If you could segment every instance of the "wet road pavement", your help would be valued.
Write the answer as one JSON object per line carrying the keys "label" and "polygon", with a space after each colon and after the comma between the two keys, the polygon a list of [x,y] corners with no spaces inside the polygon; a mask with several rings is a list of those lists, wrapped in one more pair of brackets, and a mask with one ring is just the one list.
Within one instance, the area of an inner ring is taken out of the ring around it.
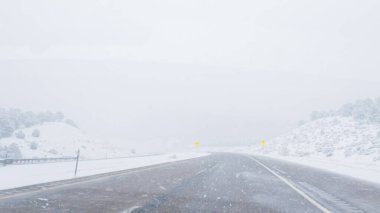
{"label": "wet road pavement", "polygon": [[218,153],[210,156],[120,172],[106,176],[100,176],[79,181],[41,186],[34,189],[30,187],[18,191],[14,190],[0,191],[0,212],[165,212],[299,212],[380,212],[380,185],[375,184],[316,169],[263,157],[240,155],[236,154]]}

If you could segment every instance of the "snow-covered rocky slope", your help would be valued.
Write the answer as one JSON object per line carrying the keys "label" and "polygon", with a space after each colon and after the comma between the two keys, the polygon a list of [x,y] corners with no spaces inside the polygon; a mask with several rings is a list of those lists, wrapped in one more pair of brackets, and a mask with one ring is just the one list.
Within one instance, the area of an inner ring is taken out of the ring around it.
{"label": "snow-covered rocky slope", "polygon": [[261,153],[274,154],[283,156],[304,157],[308,156],[317,157],[322,157],[341,160],[348,159],[358,162],[380,162],[380,125],[378,124],[357,121],[351,117],[331,116],[308,122],[296,128],[292,131],[283,135],[274,138],[267,143],[266,147],[256,147],[256,151]]}
{"label": "snow-covered rocky slope", "polygon": [[[103,158],[107,156],[115,156],[119,151],[118,149],[103,145],[97,141],[89,137],[80,129],[62,122],[47,122],[42,124],[32,126],[27,128],[16,130],[12,137],[0,138],[0,151],[4,152],[8,152],[8,157],[29,158],[54,157],[75,156],[78,149],[80,149],[81,157],[84,158]],[[23,137],[16,137],[22,130]],[[2,153],[3,156],[6,153]]]}
{"label": "snow-covered rocky slope", "polygon": [[361,162],[368,163],[376,162],[376,164],[380,164],[380,98],[374,99],[365,99],[346,104],[336,110],[322,111],[312,113],[309,121],[303,123],[292,131],[274,138],[268,142],[265,147],[253,147],[254,150],[261,153],[272,154],[283,156],[298,157],[303,157],[307,156],[320,158],[342,160],[347,162],[351,161],[357,163]]}

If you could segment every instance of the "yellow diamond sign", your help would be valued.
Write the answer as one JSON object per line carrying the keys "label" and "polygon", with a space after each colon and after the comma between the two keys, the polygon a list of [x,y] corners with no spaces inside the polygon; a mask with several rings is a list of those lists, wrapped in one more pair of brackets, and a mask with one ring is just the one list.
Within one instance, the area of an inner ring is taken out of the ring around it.
{"label": "yellow diamond sign", "polygon": [[200,141],[195,141],[194,144],[195,148],[199,148],[200,146]]}

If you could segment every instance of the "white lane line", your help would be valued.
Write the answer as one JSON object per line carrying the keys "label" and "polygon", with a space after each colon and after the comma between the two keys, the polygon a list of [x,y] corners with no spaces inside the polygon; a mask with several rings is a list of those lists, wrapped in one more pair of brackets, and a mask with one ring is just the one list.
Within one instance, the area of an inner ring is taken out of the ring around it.
{"label": "white lane line", "polygon": [[342,212],[359,212],[363,213],[363,211],[356,207],[351,205],[351,204],[344,201],[339,198],[320,189],[312,185],[305,182],[298,182],[304,187],[309,191],[314,192],[325,200],[332,203],[338,208],[342,209],[343,210]]}
{"label": "white lane line", "polygon": [[313,199],[305,193],[296,187],[286,179],[278,174],[272,170],[256,159],[252,157],[249,157],[263,167],[286,184],[312,204],[324,213],[332,213],[332,212]]}
{"label": "white lane line", "polygon": [[142,207],[140,206],[133,206],[119,213],[130,213],[135,212],[133,211]]}
{"label": "white lane line", "polygon": [[284,175],[286,175],[286,172],[283,171],[277,168],[272,168],[275,170],[280,173]]}

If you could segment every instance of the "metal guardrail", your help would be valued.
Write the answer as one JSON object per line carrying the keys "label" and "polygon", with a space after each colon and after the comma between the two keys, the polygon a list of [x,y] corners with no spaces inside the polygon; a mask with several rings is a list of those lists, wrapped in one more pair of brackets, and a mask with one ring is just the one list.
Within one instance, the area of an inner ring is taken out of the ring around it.
{"label": "metal guardrail", "polygon": [[[56,162],[69,161],[76,161],[74,173],[74,176],[76,176],[80,157],[80,150],[77,151],[77,156],[75,157],[71,157],[51,158],[41,158],[21,159],[11,159],[7,158],[3,159],[0,159],[0,166],[13,165],[31,164],[44,163]],[[132,156],[118,157],[113,158],[97,159],[91,159],[93,160],[106,160],[110,159],[127,158],[140,157],[158,155],[157,152],[156,154],[136,155]],[[89,160],[91,160],[90,159],[86,159]]]}
{"label": "metal guardrail", "polygon": [[[56,162],[69,161],[73,161],[77,160],[78,156],[74,157],[70,157],[52,158],[39,158],[19,159],[12,159],[8,158],[4,159],[0,159],[0,166],[13,165],[31,164],[46,163]],[[100,158],[98,159],[82,159],[79,161],[84,161],[103,160],[119,159],[126,158],[134,158],[150,156],[159,155],[163,153],[154,153],[152,154],[138,155],[134,155],[119,157]]]}
{"label": "metal guardrail", "polygon": [[40,158],[22,159],[0,159],[0,165],[6,166],[7,165],[13,165],[18,164],[16,165],[24,164],[28,164],[45,163],[54,162],[69,161],[73,161],[77,159],[76,157],[64,157],[60,158]]}
{"label": "metal guardrail", "polygon": [[136,155],[123,156],[115,157],[98,158],[81,159],[79,160],[82,161],[88,161],[105,160],[119,159],[130,158],[134,158],[143,157],[152,156],[161,155],[164,153],[152,153],[152,154]]}

